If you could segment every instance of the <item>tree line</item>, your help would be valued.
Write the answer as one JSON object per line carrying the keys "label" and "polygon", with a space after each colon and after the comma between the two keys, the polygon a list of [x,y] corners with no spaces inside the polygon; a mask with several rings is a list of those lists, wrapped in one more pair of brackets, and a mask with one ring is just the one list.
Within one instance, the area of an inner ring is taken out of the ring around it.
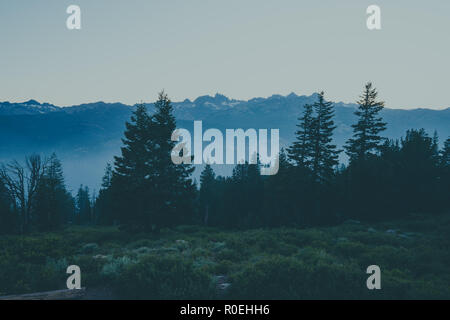
{"label": "tree line", "polygon": [[[450,211],[450,137],[446,140],[440,150],[436,132],[431,138],[423,129],[409,129],[400,140],[389,140],[382,135],[387,125],[379,114],[385,104],[378,99],[378,91],[368,82],[357,102],[355,113],[357,120],[352,126],[353,134],[341,150],[333,143],[334,121],[334,105],[326,100],[324,92],[320,92],[315,103],[304,105],[298,121],[295,141],[287,148],[279,153],[279,173],[272,176],[261,175],[261,163],[236,165],[230,177],[217,176],[208,163],[201,174],[199,186],[191,177],[194,167],[188,164],[178,165],[171,162],[171,153],[175,144],[171,139],[176,123],[170,99],[164,92],[159,94],[154,113],[150,114],[144,104],[138,105],[126,125],[120,156],[114,157],[114,164],[107,165],[98,195],[90,194],[89,188],[81,186],[74,198],[67,190],[64,184],[61,163],[54,154],[47,160],[35,155],[27,158],[24,166],[14,161],[0,168],[0,232],[22,232],[55,230],[68,223],[83,224],[118,225],[130,231],[159,232],[161,228],[185,224],[197,224],[225,228],[244,228],[329,225],[349,219],[372,221],[404,217],[410,213],[436,214]],[[348,156],[348,164],[338,163],[341,152]]]}
{"label": "tree line", "polygon": [[[208,164],[201,174],[200,209],[204,217],[204,223],[215,226],[224,226],[234,228],[249,227],[309,226],[334,224],[350,219],[372,221],[405,217],[408,213],[436,214],[450,211],[450,137],[445,141],[443,149],[439,150],[437,133],[432,138],[422,129],[410,129],[401,140],[389,140],[381,135],[387,125],[379,114],[385,104],[378,100],[377,90],[368,82],[358,102],[358,108],[355,112],[358,121],[352,125],[353,135],[346,143],[343,150],[338,150],[332,139],[335,128],[333,104],[325,100],[322,91],[314,104],[304,106],[298,121],[295,141],[279,155],[279,170],[276,176],[263,176],[259,175],[260,165],[244,164],[235,168],[231,177],[216,177]],[[338,164],[338,155],[344,151],[349,159],[348,165]]]}

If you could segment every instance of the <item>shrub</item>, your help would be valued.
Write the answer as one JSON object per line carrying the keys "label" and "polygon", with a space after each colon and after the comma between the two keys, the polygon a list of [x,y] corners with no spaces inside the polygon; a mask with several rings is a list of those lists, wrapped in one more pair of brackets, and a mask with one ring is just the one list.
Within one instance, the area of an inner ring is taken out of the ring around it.
{"label": "shrub", "polygon": [[127,256],[121,256],[123,257],[119,257],[111,259],[111,261],[103,265],[102,269],[100,273],[100,274],[108,279],[112,280],[116,280],[120,278],[121,275],[127,267],[135,263],[136,263],[136,261]]}
{"label": "shrub", "polygon": [[368,250],[363,244],[359,242],[343,241],[344,242],[339,242],[336,244],[335,251],[340,254],[347,258],[355,258],[359,256]]}
{"label": "shrub", "polygon": [[273,256],[268,256],[253,265],[248,263],[242,271],[232,276],[232,285],[229,294],[231,299],[279,299],[283,300],[298,299],[319,299],[354,298],[361,297],[365,283],[363,279],[365,275],[359,270],[354,267],[318,262],[314,265],[309,265],[293,257]]}
{"label": "shrub", "polygon": [[87,243],[89,244],[85,244],[81,249],[81,253],[86,254],[91,254],[97,251],[99,247],[98,244],[94,243]]}
{"label": "shrub", "polygon": [[213,285],[209,276],[194,268],[192,261],[173,256],[161,256],[151,255],[134,264],[128,264],[120,274],[115,283],[115,287],[117,294],[126,299],[205,299],[214,297]]}
{"label": "shrub", "polygon": [[216,256],[218,260],[226,260],[238,262],[241,261],[244,257],[237,252],[233,250],[226,248],[218,252]]}

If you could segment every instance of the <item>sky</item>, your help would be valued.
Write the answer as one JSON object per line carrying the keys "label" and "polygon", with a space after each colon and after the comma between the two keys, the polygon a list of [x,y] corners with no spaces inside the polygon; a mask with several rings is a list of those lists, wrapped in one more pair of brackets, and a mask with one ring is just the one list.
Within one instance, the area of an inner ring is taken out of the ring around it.
{"label": "sky", "polygon": [[[301,95],[324,90],[328,99],[333,101],[354,102],[360,94],[366,81],[372,81],[379,92],[380,98],[391,108],[414,108],[419,107],[441,109],[449,107],[450,41],[450,0],[419,1],[415,0],[307,0],[61,0],[0,0],[0,101],[20,102],[31,99],[63,106],[99,101],[133,104],[142,101],[155,101],[158,92],[164,89],[174,101],[221,93],[232,98],[245,100],[253,98],[294,92]],[[381,30],[368,30],[366,26],[366,8],[374,3],[381,8]],[[81,7],[81,30],[70,30],[66,28],[67,7],[73,4]]]}

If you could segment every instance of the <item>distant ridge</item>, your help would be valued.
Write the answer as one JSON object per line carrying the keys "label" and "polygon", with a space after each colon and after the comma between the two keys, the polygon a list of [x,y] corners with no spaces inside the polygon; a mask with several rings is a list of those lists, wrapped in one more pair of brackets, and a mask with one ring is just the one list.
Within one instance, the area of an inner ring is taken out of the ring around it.
{"label": "distant ridge", "polygon": [[[266,98],[261,97],[257,97],[246,100],[240,100],[232,99],[218,92],[214,96],[208,95],[199,96],[194,100],[186,99],[180,102],[173,102],[175,109],[190,107],[209,107],[215,110],[223,110],[228,108],[237,106],[244,107],[248,105],[261,104],[278,101],[283,103],[286,101],[302,102],[307,100],[313,102],[317,96],[317,92],[308,96],[304,95],[298,95],[293,92],[285,96],[278,94],[274,94]],[[35,114],[42,114],[61,111],[64,112],[69,112],[76,110],[90,109],[100,107],[126,107],[131,108],[135,105],[129,105],[119,102],[109,103],[101,101],[63,107],[45,102],[41,103],[33,99],[23,102],[10,102],[8,101],[0,102],[0,116],[9,115],[19,115],[24,114],[28,115]],[[400,110],[404,111],[423,110],[443,111],[450,109],[450,107],[443,109],[419,108],[410,109],[386,108],[388,110]],[[334,102],[336,106],[355,108],[357,105],[353,103],[338,102]],[[146,103],[147,105],[152,106],[153,103]]]}

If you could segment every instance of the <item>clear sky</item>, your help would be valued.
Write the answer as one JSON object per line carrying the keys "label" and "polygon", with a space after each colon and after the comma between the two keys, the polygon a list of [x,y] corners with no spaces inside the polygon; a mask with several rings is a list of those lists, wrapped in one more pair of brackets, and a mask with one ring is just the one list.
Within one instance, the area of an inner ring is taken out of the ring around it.
{"label": "clear sky", "polygon": [[[430,107],[439,109],[449,107],[450,43],[450,0],[419,1],[415,0],[304,0],[64,0],[0,0],[0,101],[23,101],[31,98],[59,105],[70,105],[94,101],[121,102],[131,104],[141,101],[154,101],[159,90],[165,89],[174,101],[220,92],[232,98],[243,99],[290,93],[309,94],[322,89],[330,100],[353,102],[361,92],[365,81],[373,81],[386,105],[392,108]],[[382,31],[369,31],[366,26],[366,8],[373,3],[381,8]],[[67,30],[66,25],[66,9],[71,3],[81,7],[81,30]]]}

